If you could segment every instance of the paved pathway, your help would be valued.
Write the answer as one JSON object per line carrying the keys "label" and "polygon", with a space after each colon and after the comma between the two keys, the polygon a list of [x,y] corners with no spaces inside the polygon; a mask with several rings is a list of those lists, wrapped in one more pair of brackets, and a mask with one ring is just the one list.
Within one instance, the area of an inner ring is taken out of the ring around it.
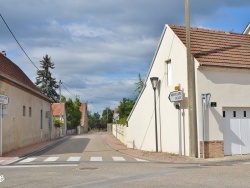
{"label": "paved pathway", "polygon": [[[187,163],[195,163],[214,162],[237,161],[242,161],[249,162],[250,160],[250,155],[246,155],[232,156],[221,158],[204,159],[192,158],[184,156],[181,156],[170,154],[163,152],[155,153],[157,152],[148,152],[140,150],[128,148],[113,136],[112,134],[108,133],[102,133],[101,136],[108,146],[115,150],[127,155],[140,159],[150,161],[164,162],[168,162]],[[0,158],[0,165],[6,165],[19,160],[23,157],[35,152],[43,149],[63,140],[68,138],[66,137],[58,139],[57,139],[40,143],[39,143],[19,149],[6,153],[1,157]]]}

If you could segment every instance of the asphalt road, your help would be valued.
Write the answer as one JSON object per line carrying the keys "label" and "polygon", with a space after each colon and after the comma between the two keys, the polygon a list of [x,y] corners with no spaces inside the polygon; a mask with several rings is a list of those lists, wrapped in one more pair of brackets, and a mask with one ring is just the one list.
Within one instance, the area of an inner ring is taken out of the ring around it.
{"label": "asphalt road", "polygon": [[[52,147],[23,159],[14,164],[6,166],[0,166],[0,175],[6,179],[0,183],[0,187],[19,187],[23,188],[34,187],[38,188],[55,187],[117,187],[121,188],[136,187],[250,187],[250,165],[246,162],[222,163],[211,166],[203,164],[161,163],[146,161],[141,161],[133,157],[125,155],[113,150],[107,146],[98,133],[85,135],[74,136]],[[68,161],[69,158],[76,160]],[[49,158],[55,160],[46,160]]]}

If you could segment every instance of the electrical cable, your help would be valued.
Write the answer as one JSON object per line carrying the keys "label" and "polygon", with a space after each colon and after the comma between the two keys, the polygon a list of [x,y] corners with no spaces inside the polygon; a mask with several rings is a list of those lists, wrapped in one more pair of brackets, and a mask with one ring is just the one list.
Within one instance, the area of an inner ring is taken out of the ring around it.
{"label": "electrical cable", "polygon": [[0,15],[1,17],[6,26],[10,32],[17,43],[27,57],[30,61],[37,69],[38,71],[39,69],[35,64],[30,58],[21,45],[18,41],[13,33],[6,22],[1,14]]}

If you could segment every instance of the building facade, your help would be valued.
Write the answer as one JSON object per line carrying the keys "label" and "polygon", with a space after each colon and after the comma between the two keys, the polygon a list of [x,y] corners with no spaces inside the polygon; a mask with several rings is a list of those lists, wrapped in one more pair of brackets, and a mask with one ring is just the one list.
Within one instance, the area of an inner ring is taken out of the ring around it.
{"label": "building facade", "polygon": [[9,151],[24,147],[33,144],[51,139],[52,135],[51,129],[52,125],[51,112],[51,100],[41,93],[41,92],[32,82],[19,67],[6,57],[6,53],[2,52],[0,55],[0,90],[1,94],[7,95],[9,99],[9,104],[5,106],[7,114],[3,117],[2,124],[2,145],[2,152],[5,153]]}
{"label": "building facade", "polygon": [[[191,46],[192,62],[194,66],[196,111],[197,117],[196,116],[197,125],[195,126],[196,138],[195,142],[196,156],[203,157],[203,151],[205,157],[222,157],[226,155],[243,154],[250,153],[250,96],[247,94],[250,93],[249,83],[250,75],[250,58],[249,54],[250,44],[250,35],[239,34],[196,28],[191,28]],[[158,145],[159,151],[172,153],[190,156],[190,136],[188,102],[188,89],[186,43],[186,27],[171,25],[166,25],[145,82],[145,86],[137,100],[133,110],[128,118],[128,130],[127,137],[128,147],[133,147],[139,149],[150,151],[156,151],[154,95],[150,80],[151,77],[159,77],[158,87],[156,91],[157,127]],[[183,93],[183,100],[179,102],[171,102],[169,99],[169,94],[177,89],[177,85]],[[207,107],[203,115],[203,107],[202,94],[208,94],[212,94]],[[176,109],[176,104],[180,105],[180,109]]]}

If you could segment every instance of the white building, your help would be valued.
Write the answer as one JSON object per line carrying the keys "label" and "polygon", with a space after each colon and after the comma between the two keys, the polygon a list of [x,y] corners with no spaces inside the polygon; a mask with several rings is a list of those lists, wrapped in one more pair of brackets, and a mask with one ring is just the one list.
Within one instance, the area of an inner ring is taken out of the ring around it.
{"label": "white building", "polygon": [[[202,100],[201,95],[207,93],[211,94],[210,102],[214,105],[212,108],[210,103],[205,113],[205,149],[205,157],[222,157],[226,155],[243,154],[250,153],[250,49],[250,35],[239,34],[196,28],[191,28],[191,50],[195,73],[197,121],[197,129],[196,156],[201,157],[203,149],[202,145],[203,141],[202,120]],[[181,147],[181,155],[190,156],[190,145],[188,101],[188,91],[186,51],[186,27],[171,25],[166,25],[145,81],[145,87],[142,91],[128,119],[128,130],[127,137],[128,147],[151,151],[156,151],[155,129],[154,92],[151,84],[150,77],[159,77],[156,101],[157,107],[157,120],[158,124],[157,129],[159,151],[179,154],[179,147]],[[178,123],[178,110],[172,102],[168,99],[169,93],[175,90],[175,86],[180,86],[185,98],[181,101],[181,134],[179,134]]]}

